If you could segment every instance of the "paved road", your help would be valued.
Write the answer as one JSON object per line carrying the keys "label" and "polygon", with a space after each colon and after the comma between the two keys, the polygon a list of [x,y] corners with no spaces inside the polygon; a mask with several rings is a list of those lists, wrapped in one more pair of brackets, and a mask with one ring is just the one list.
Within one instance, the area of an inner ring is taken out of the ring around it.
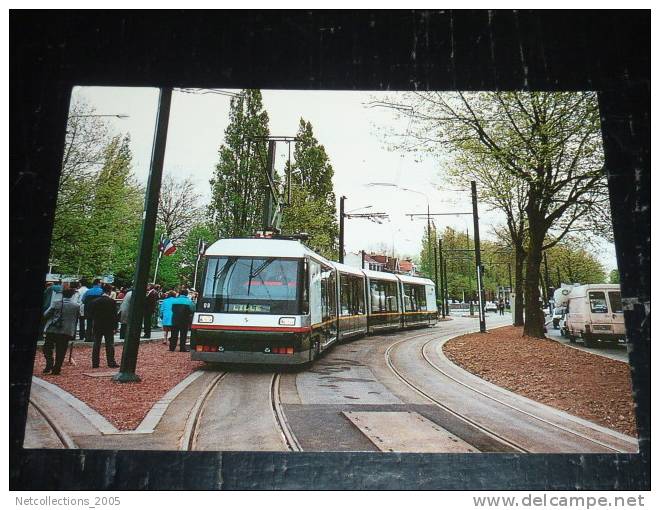
{"label": "paved road", "polygon": [[[272,368],[218,367],[206,371],[174,399],[152,432],[122,434],[89,425],[86,430],[76,424],[86,419],[74,410],[65,409],[71,402],[60,402],[42,386],[38,391],[43,411],[72,437],[77,446],[88,448],[299,451],[490,452],[584,452],[635,451],[637,442],[620,434],[526,399],[490,384],[455,366],[442,354],[442,344],[451,337],[478,330],[479,324],[475,318],[456,317],[435,327],[367,337],[337,345],[311,365],[295,371],[279,371]],[[29,445],[37,447],[41,439],[52,447],[56,442],[51,430],[32,413],[34,425],[27,428]],[[487,327],[510,324],[510,316],[488,315]]]}
{"label": "paved road", "polygon": [[580,339],[577,339],[576,343],[570,343],[569,339],[561,336],[559,329],[554,329],[551,323],[547,325],[548,331],[546,334],[547,338],[554,340],[574,348],[587,352],[623,362],[628,363],[629,359],[627,349],[625,345],[614,345],[602,347],[587,348]]}

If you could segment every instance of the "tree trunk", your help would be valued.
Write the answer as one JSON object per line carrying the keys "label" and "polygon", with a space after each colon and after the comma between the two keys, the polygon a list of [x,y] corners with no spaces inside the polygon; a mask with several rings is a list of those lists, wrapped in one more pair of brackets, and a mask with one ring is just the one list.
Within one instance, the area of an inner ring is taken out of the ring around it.
{"label": "tree trunk", "polygon": [[545,230],[542,215],[534,211],[528,215],[529,223],[529,242],[527,252],[525,283],[525,315],[524,334],[528,336],[539,338],[544,338],[544,316],[541,308],[539,287],[542,252],[543,241],[545,237]]}
{"label": "tree trunk", "polygon": [[524,326],[524,309],[523,311],[524,283],[523,273],[524,265],[524,260],[526,255],[523,248],[519,246],[516,246],[515,253],[515,271],[514,290],[515,294],[514,313],[514,326]]}

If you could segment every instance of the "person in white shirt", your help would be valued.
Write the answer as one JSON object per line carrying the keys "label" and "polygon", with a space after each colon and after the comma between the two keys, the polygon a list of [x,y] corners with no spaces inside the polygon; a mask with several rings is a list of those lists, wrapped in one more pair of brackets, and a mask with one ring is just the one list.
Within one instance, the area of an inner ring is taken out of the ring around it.
{"label": "person in white shirt", "polygon": [[86,339],[87,323],[87,319],[85,315],[82,299],[87,291],[89,290],[86,284],[88,282],[82,278],[78,284],[77,293],[77,302],[80,306],[79,331],[79,336],[80,340],[84,341],[86,340],[90,342],[94,340],[92,338]]}

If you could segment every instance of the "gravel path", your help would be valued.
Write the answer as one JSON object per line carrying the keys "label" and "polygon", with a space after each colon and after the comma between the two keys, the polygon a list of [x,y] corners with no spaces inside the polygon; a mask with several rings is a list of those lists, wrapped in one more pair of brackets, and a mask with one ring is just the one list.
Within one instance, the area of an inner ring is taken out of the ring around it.
{"label": "gravel path", "polygon": [[[73,352],[74,365],[68,363],[68,352],[60,375],[42,375],[45,362],[42,352],[38,349],[34,366],[34,375],[58,386],[72,394],[100,413],[120,430],[132,430],[136,428],[154,404],[172,388],[189,374],[203,366],[203,362],[191,361],[189,353],[170,352],[166,346],[159,342],[140,345],[136,372],[142,380],[138,383],[115,383],[109,375],[118,369],[109,369],[105,364],[105,356],[104,347],[101,348],[101,367],[96,369],[91,369],[91,346],[75,346]],[[122,346],[116,346],[115,357],[118,363],[121,359]],[[108,374],[107,376],[95,377],[84,374]]]}
{"label": "gravel path", "polygon": [[443,351],[449,359],[466,370],[488,381],[537,401],[632,436],[636,436],[636,427],[629,367],[626,363],[579,351],[546,339],[536,339],[522,335],[522,328],[509,326],[496,329],[484,334],[479,333],[461,336],[451,340],[444,345]]}

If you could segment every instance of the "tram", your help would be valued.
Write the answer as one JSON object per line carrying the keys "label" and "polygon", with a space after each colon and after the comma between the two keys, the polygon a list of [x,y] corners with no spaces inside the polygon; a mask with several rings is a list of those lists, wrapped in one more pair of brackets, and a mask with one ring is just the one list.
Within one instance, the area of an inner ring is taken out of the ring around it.
{"label": "tram", "polygon": [[438,319],[434,283],[428,279],[360,269],[327,260],[307,247],[298,240],[258,238],[250,239],[225,239],[217,241],[206,250],[204,276],[193,320],[191,338],[191,359],[209,362],[290,365],[310,362],[335,343],[373,333],[434,325]]}

